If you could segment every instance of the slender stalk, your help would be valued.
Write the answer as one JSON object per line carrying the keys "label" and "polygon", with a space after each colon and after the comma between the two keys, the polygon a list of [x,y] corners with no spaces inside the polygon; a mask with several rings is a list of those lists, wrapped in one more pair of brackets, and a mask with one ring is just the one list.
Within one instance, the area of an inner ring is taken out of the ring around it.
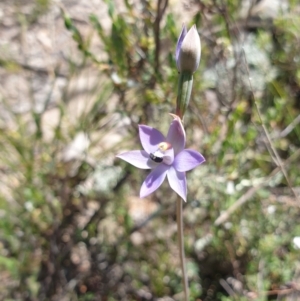
{"label": "slender stalk", "polygon": [[162,1],[163,0],[158,0],[157,3],[157,11],[155,20],[154,25],[155,48],[155,60],[154,65],[155,75],[158,76],[159,74],[159,70],[160,64],[159,59],[161,46],[160,35],[160,25],[164,14],[168,5],[168,0]]}
{"label": "slender stalk", "polygon": [[186,271],[185,258],[184,246],[183,225],[183,213],[182,202],[183,202],[179,197],[177,200],[177,225],[178,239],[180,258],[181,266],[183,283],[184,289],[184,293],[185,297],[184,300],[187,301],[189,300],[189,293],[188,280]]}
{"label": "slender stalk", "polygon": [[181,72],[179,76],[178,89],[176,105],[176,115],[178,115],[182,120],[189,103],[192,90],[193,82],[193,77],[192,73],[186,72]]}

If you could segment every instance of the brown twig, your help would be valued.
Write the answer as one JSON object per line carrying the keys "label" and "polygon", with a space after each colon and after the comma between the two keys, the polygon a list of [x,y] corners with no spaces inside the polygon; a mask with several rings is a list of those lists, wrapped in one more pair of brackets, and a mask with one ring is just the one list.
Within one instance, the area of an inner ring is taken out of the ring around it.
{"label": "brown twig", "polygon": [[[252,187],[244,194],[230,207],[217,218],[214,224],[218,226],[224,223],[231,215],[234,212],[241,206],[249,200],[256,192],[259,189],[265,185],[272,179],[274,175],[281,171],[282,173],[282,167],[278,165],[271,173],[265,180],[265,181],[254,187]],[[283,166],[284,166],[288,165],[297,158],[300,154],[300,149],[298,149],[295,153],[288,158],[282,165]]]}
{"label": "brown twig", "polygon": [[155,20],[154,24],[154,28],[155,48],[155,56],[154,67],[155,75],[158,75],[159,73],[159,68],[160,62],[159,64],[160,46],[160,24],[163,16],[165,12],[168,5],[168,0],[158,0],[157,5],[157,11]]}
{"label": "brown twig", "polygon": [[247,62],[246,55],[245,51],[243,46],[243,51],[245,62],[247,72],[249,80],[249,84],[251,89],[252,99],[253,97],[255,107],[257,111],[259,119],[261,125],[270,147],[276,159],[275,164],[279,166],[286,180],[289,187],[293,193],[297,201],[298,198],[296,193],[293,188],[285,169],[281,159],[276,149],[273,144],[267,129],[263,122],[259,107],[258,107],[256,99],[254,94],[249,70]]}

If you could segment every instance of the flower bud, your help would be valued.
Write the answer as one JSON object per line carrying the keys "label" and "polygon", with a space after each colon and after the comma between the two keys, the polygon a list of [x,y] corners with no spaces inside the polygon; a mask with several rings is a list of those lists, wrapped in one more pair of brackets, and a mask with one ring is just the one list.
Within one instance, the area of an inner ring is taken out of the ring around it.
{"label": "flower bud", "polygon": [[176,60],[177,68],[179,72],[185,72],[194,73],[197,69],[199,65],[200,61],[201,53],[201,47],[200,38],[195,25],[192,26],[188,32],[187,31],[185,25],[183,25],[182,31],[180,35],[177,43],[176,52]]}

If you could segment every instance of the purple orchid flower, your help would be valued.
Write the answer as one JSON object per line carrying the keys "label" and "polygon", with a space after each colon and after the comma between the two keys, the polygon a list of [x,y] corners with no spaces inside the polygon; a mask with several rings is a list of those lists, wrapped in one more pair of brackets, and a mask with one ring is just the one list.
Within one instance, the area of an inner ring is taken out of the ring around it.
{"label": "purple orchid flower", "polygon": [[166,176],[172,189],[185,201],[187,197],[187,188],[185,172],[193,169],[205,161],[205,159],[199,152],[189,149],[184,149],[186,141],[186,135],[181,121],[178,116],[171,114],[174,118],[171,124],[166,138],[161,132],[154,128],[144,125],[139,125],[139,136],[144,150],[135,150],[122,153],[116,156],[139,168],[144,169],[153,169],[146,178],[141,187],[140,196],[142,198],[147,196],[159,188]]}
{"label": "purple orchid flower", "polygon": [[197,69],[199,65],[201,56],[201,43],[200,38],[195,25],[193,25],[187,32],[186,26],[183,24],[181,33],[178,39],[176,49],[175,56],[177,68],[180,73],[185,71],[190,73],[194,73]]}

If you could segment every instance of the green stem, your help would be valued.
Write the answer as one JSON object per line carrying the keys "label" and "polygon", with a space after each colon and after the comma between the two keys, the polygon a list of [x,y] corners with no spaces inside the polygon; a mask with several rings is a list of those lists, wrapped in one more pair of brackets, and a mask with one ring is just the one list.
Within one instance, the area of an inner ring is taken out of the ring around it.
{"label": "green stem", "polygon": [[179,197],[177,200],[177,224],[178,240],[180,257],[181,267],[183,280],[184,292],[185,297],[184,300],[187,301],[189,300],[189,293],[188,280],[186,271],[185,258],[184,245],[183,226],[183,213],[182,202],[183,202]]}
{"label": "green stem", "polygon": [[187,72],[183,72],[179,74],[178,90],[176,106],[176,115],[178,115],[182,120],[189,103],[193,84],[193,76],[191,73]]}

